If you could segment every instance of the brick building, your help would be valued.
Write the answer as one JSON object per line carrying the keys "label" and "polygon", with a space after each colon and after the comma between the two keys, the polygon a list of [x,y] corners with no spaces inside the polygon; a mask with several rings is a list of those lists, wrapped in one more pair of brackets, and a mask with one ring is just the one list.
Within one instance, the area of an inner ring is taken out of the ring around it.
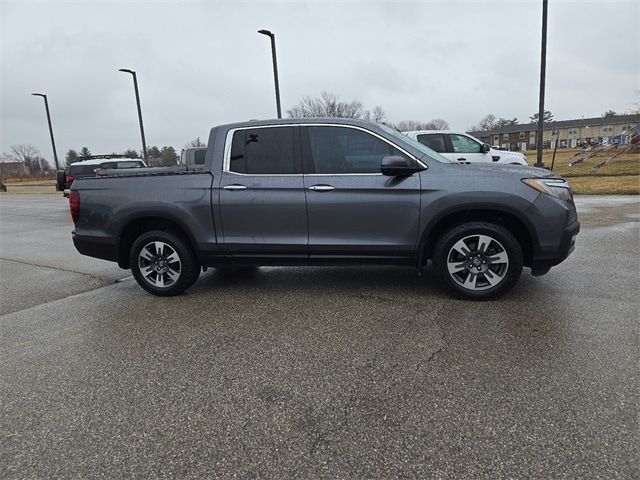
{"label": "brick building", "polygon": [[28,170],[23,162],[17,161],[5,161],[7,162],[0,161],[0,179],[23,177],[27,176]]}
{"label": "brick building", "polygon": [[[553,148],[558,140],[558,148],[576,148],[582,145],[591,145],[617,143],[625,144],[630,140],[622,133],[640,124],[640,114],[633,115],[618,115],[614,116],[558,121],[544,123],[543,138],[543,148]],[[498,146],[512,150],[530,150],[536,148],[537,122],[527,124],[509,125],[482,132],[468,132],[473,136],[493,146]]]}

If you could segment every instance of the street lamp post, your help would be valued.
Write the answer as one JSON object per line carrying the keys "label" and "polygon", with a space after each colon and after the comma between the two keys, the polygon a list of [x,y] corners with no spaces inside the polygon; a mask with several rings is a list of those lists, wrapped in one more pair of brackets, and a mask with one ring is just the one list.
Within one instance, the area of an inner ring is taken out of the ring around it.
{"label": "street lamp post", "polygon": [[258,31],[258,33],[265,35],[269,37],[271,42],[272,57],[274,77],[276,99],[277,113],[278,119],[282,118],[281,112],[281,108],[280,95],[278,74],[277,61],[275,39],[275,34],[268,30],[263,29]]}
{"label": "street lamp post", "polygon": [[545,85],[546,63],[547,24],[547,0],[543,0],[542,28],[541,51],[540,87],[539,98],[538,126],[537,129],[537,153],[535,167],[543,168],[544,164],[542,160],[543,138],[544,108]]}
{"label": "street lamp post", "polygon": [[136,72],[132,70],[128,69],[119,69],[119,71],[131,74],[133,78],[135,94],[138,114],[140,128],[142,141],[143,151],[143,155],[145,162],[148,162],[146,143],[143,124],[141,109],[139,94]]}
{"label": "street lamp post", "polygon": [[32,93],[33,96],[38,96],[44,98],[45,107],[48,123],[49,130],[52,146],[56,170],[60,170],[58,159],[54,138],[49,108],[48,104],[48,100],[46,95],[41,93]]}

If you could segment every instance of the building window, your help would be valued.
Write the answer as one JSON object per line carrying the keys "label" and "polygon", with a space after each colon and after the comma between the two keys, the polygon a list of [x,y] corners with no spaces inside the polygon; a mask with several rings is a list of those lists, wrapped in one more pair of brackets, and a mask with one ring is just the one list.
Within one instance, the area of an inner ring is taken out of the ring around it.
{"label": "building window", "polygon": [[504,140],[509,140],[509,134],[507,133],[505,133],[502,135],[503,139]]}
{"label": "building window", "polygon": [[611,125],[605,125],[603,128],[603,132],[613,132],[613,126]]}
{"label": "building window", "polygon": [[578,128],[569,128],[568,131],[568,133],[573,135],[574,134],[578,134]]}
{"label": "building window", "polygon": [[519,132],[519,139],[524,139],[525,137],[525,132]]}

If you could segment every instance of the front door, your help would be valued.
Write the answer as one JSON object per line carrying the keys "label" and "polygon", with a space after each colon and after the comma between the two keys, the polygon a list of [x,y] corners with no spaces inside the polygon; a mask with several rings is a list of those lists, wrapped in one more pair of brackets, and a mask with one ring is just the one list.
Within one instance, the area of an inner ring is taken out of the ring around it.
{"label": "front door", "polygon": [[446,156],[461,163],[492,162],[492,158],[490,153],[482,153],[481,150],[482,144],[465,135],[457,134],[449,134],[453,153]]}
{"label": "front door", "polygon": [[248,128],[232,130],[227,137],[224,162],[219,191],[219,201],[222,227],[223,247],[230,256],[241,258],[262,257],[307,257],[308,229],[301,163],[295,138],[298,127],[284,125],[259,128]]}
{"label": "front door", "polygon": [[395,177],[383,176],[380,172],[381,159],[385,156],[392,155],[409,156],[396,148],[383,138],[358,127],[328,126],[301,127],[301,150],[304,172],[304,184],[307,200],[309,235],[309,251],[312,259],[368,258],[393,259],[408,257],[414,254],[418,237],[420,197],[420,176],[416,174],[405,177]]}

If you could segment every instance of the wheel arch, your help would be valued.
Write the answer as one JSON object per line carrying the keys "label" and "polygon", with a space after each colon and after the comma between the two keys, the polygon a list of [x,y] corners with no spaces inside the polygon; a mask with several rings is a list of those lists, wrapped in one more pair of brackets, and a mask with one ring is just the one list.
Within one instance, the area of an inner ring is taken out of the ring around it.
{"label": "wheel arch", "polygon": [[534,249],[534,243],[533,228],[518,214],[502,206],[482,206],[478,205],[452,209],[444,212],[430,222],[423,231],[420,242],[420,250],[419,267],[425,264],[427,260],[432,258],[435,245],[438,239],[449,229],[459,224],[474,221],[481,221],[493,223],[504,226],[514,235],[522,247],[525,266],[531,266]]}
{"label": "wheel arch", "polygon": [[125,221],[120,231],[118,246],[118,265],[122,268],[126,269],[130,268],[129,253],[132,245],[139,236],[147,231],[156,230],[168,231],[178,235],[184,238],[197,256],[196,244],[193,235],[182,221],[171,216],[161,215],[150,213],[130,218]]}

